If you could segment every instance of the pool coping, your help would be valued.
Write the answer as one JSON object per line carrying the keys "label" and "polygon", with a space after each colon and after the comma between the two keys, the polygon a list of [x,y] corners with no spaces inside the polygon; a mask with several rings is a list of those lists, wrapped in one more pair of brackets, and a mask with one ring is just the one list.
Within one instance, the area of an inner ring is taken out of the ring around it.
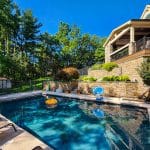
{"label": "pool coping", "polygon": [[24,98],[32,97],[37,96],[41,96],[42,95],[42,91],[40,90],[37,91],[23,92],[20,93],[8,94],[0,96],[0,102],[3,102],[16,100]]}
{"label": "pool coping", "polygon": [[44,95],[62,96],[63,97],[73,98],[81,100],[91,101],[103,103],[107,103],[121,105],[133,106],[142,108],[146,108],[146,109],[150,110],[150,104],[143,102],[133,101],[129,100],[126,98],[109,97],[104,97],[103,100],[96,100],[96,96],[92,95],[75,94],[69,93],[70,94],[66,93],[60,93],[48,91],[46,92],[41,93]]}
{"label": "pool coping", "polygon": [[20,93],[10,94],[0,96],[0,103],[3,102],[11,101],[16,100],[17,100],[30,97],[46,95],[49,94],[47,95],[60,96],[65,97],[78,99],[82,100],[98,102],[103,103],[107,103],[121,105],[133,106],[137,107],[146,108],[149,110],[150,113],[150,104],[144,102],[134,101],[131,100],[126,98],[120,97],[122,98],[112,97],[104,97],[103,100],[96,100],[96,97],[93,95],[81,94],[65,93],[61,93],[49,91],[45,91],[39,90],[38,91],[24,92]]}

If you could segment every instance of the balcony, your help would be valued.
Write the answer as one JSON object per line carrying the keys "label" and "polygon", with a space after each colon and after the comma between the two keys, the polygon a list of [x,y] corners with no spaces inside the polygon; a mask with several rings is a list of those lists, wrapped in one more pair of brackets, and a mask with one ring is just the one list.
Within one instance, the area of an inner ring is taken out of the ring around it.
{"label": "balcony", "polygon": [[[134,50],[132,54],[134,54],[140,51],[146,51],[142,54],[146,54],[144,55],[148,54],[149,56],[150,50],[150,37],[144,37],[135,42],[135,46]],[[129,55],[129,44],[126,44],[126,45],[117,50],[113,51],[110,55],[111,57],[111,61],[115,61],[125,57]]]}

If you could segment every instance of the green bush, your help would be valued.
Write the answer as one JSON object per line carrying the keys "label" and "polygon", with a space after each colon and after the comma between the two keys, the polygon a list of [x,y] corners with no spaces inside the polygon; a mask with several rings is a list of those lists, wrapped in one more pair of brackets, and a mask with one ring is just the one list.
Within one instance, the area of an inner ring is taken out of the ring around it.
{"label": "green bush", "polygon": [[102,69],[102,64],[94,64],[93,67],[92,65],[90,69],[93,70],[98,70]]}
{"label": "green bush", "polygon": [[130,81],[130,80],[129,76],[125,75],[121,75],[120,77],[119,75],[119,81]]}
{"label": "green bush", "polygon": [[80,76],[79,80],[82,81],[89,82],[93,82],[97,80],[96,78],[88,76],[89,75],[82,75],[84,76]]}
{"label": "green bush", "polygon": [[107,63],[106,63],[102,65],[102,69],[103,69],[109,72],[113,70],[115,68],[119,66],[114,62],[109,62]]}
{"label": "green bush", "polygon": [[57,79],[55,80],[66,81],[71,81],[79,78],[79,73],[77,69],[73,67],[66,67],[68,68],[64,68],[58,72],[55,78]]}
{"label": "green bush", "polygon": [[137,67],[137,70],[140,76],[143,80],[144,83],[148,85],[150,85],[150,58],[147,58],[149,59],[145,59],[147,60],[142,63],[141,64],[139,67],[138,69]]}
{"label": "green bush", "polygon": [[123,75],[119,76],[107,76],[102,78],[102,81],[126,81],[124,82],[129,81],[130,81],[129,77],[126,75]]}

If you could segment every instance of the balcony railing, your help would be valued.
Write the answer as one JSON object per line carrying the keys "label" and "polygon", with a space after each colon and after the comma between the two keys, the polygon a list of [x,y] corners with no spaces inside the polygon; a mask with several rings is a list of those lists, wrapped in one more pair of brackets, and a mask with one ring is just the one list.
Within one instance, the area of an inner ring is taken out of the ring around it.
{"label": "balcony railing", "polygon": [[128,46],[123,49],[120,49],[122,50],[116,53],[111,55],[111,61],[114,61],[122,58],[129,55],[129,50]]}
{"label": "balcony railing", "polygon": [[150,37],[145,37],[141,39],[136,42],[136,53],[138,51],[150,49]]}

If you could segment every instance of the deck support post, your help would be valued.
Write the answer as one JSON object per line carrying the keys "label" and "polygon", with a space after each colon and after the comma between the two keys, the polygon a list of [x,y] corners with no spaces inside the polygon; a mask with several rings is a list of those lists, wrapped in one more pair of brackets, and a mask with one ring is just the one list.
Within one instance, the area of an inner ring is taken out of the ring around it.
{"label": "deck support post", "polygon": [[135,51],[135,46],[136,48],[135,41],[135,28],[134,27],[130,27],[130,37],[129,50],[129,55],[133,54]]}

